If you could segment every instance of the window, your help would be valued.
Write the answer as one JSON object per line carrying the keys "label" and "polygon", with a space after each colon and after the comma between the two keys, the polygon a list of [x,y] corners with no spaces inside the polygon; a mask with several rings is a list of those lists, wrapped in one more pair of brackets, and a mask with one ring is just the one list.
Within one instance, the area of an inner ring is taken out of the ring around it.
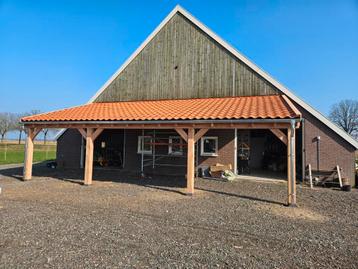
{"label": "window", "polygon": [[168,154],[173,155],[183,155],[183,150],[182,141],[181,137],[174,136],[170,136],[169,139],[169,141]]}
{"label": "window", "polygon": [[151,136],[138,136],[138,142],[137,153],[142,154],[140,153],[148,154],[152,154],[152,146],[151,144],[152,140]]}
{"label": "window", "polygon": [[202,137],[201,140],[201,156],[218,156],[218,137]]}

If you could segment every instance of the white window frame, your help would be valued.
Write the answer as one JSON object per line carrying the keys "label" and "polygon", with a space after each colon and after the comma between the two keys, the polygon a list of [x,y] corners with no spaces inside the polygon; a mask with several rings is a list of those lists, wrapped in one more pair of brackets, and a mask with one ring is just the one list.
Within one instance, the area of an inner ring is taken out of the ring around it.
{"label": "white window frame", "polygon": [[178,152],[179,151],[173,152],[172,146],[173,140],[174,139],[178,139],[181,141],[178,143],[182,144],[183,142],[181,137],[179,136],[169,136],[169,140],[168,153],[170,155],[174,155],[175,157],[175,155],[179,156],[183,155],[183,147],[184,146],[180,145],[180,151]]}
{"label": "white window frame", "polygon": [[142,150],[142,144],[143,146],[142,141],[145,139],[143,138],[148,138],[152,139],[152,137],[150,136],[138,136],[137,149],[137,153],[140,154],[152,154],[152,145],[150,145],[150,150]]}
{"label": "white window frame", "polygon": [[[200,155],[203,156],[218,156],[218,137],[209,136],[205,136],[201,138],[201,148],[200,146],[201,150]],[[204,142],[206,139],[210,139],[215,140],[215,153],[212,153],[204,152]]]}

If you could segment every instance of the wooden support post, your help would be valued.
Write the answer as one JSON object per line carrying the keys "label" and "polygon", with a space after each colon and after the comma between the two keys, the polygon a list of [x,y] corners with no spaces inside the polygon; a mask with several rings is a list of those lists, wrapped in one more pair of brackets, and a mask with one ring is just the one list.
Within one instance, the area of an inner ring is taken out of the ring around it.
{"label": "wooden support post", "polygon": [[[287,148],[287,191],[288,199],[287,204],[290,205],[292,201],[291,198],[292,198],[291,195],[291,145],[290,141],[288,141]],[[287,136],[289,140],[291,136],[291,130],[289,127],[287,130]]]}
{"label": "wooden support post", "polygon": [[32,172],[33,156],[33,152],[34,144],[33,142],[35,130],[34,128],[29,128],[27,131],[27,135],[25,147],[25,158],[24,163],[23,180],[30,180],[32,176]]}
{"label": "wooden support post", "polygon": [[93,159],[94,143],[92,135],[93,134],[93,130],[92,128],[88,128],[86,134],[86,153],[85,164],[84,183],[86,185],[90,185],[92,184],[93,164]]}
{"label": "wooden support post", "polygon": [[24,163],[23,180],[30,180],[32,177],[33,154],[34,144],[34,140],[35,138],[41,130],[41,128],[28,128],[27,131],[27,135],[25,147],[25,156]]}
{"label": "wooden support post", "polygon": [[288,140],[287,147],[287,181],[288,201],[288,205],[291,206],[296,206],[296,183],[295,152],[295,127],[293,123],[291,126],[292,127],[287,129],[287,136]]}
{"label": "wooden support post", "polygon": [[187,150],[187,193],[190,195],[194,194],[194,157],[195,153],[194,140],[195,131],[194,128],[189,128],[188,131],[187,141],[188,145]]}

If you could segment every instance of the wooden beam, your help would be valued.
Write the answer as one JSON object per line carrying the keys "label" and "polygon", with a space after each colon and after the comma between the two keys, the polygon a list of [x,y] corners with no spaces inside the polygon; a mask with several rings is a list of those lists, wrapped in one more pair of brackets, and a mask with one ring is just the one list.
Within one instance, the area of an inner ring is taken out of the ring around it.
{"label": "wooden beam", "polygon": [[270,129],[271,132],[286,145],[287,145],[287,137],[281,130],[277,129]]}
{"label": "wooden beam", "polygon": [[95,141],[97,137],[101,134],[104,129],[103,128],[99,128],[95,130],[92,136],[92,140]]}
{"label": "wooden beam", "polygon": [[33,154],[34,143],[35,131],[36,133],[35,129],[31,128],[30,127],[27,131],[27,135],[25,147],[25,154],[24,165],[23,176],[23,180],[30,180],[32,177]]}
{"label": "wooden beam", "polygon": [[188,142],[187,155],[187,193],[190,195],[194,194],[194,161],[195,151],[194,132],[195,132],[194,128],[190,128],[189,130],[188,128],[188,137],[187,144]]}
{"label": "wooden beam", "polygon": [[186,132],[185,133],[184,129],[180,128],[175,128],[176,132],[182,137],[184,141],[188,142],[188,136]]}
{"label": "wooden beam", "polygon": [[93,129],[92,128],[88,128],[86,134],[86,154],[85,165],[84,180],[84,184],[87,185],[91,185],[92,183],[93,164],[93,160],[94,142],[92,137],[93,133]]}
{"label": "wooden beam", "polygon": [[34,128],[32,134],[31,132],[31,137],[33,141],[40,132],[41,132],[42,128]]}
{"label": "wooden beam", "polygon": [[195,144],[209,129],[207,128],[203,128],[201,129],[195,134],[194,139]]}
{"label": "wooden beam", "polygon": [[82,128],[78,128],[77,130],[79,131],[82,136],[82,137],[86,139],[86,131]]}

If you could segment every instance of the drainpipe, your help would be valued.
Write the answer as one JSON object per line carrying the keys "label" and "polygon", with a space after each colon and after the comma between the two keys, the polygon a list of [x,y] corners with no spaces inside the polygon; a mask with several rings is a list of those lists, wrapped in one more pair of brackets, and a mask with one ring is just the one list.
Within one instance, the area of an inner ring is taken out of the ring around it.
{"label": "drainpipe", "polygon": [[291,150],[290,162],[291,174],[290,172],[291,179],[290,177],[291,185],[291,196],[292,198],[290,206],[296,207],[296,166],[295,161],[296,157],[295,136],[295,124],[296,124],[294,120],[293,121],[292,119],[290,129],[291,127],[291,135],[289,139],[290,146]]}
{"label": "drainpipe", "polygon": [[123,155],[122,166],[123,170],[125,168],[125,164],[126,150],[126,129],[123,129],[123,151],[122,155]]}
{"label": "drainpipe", "polygon": [[320,138],[321,140],[320,136],[317,136],[316,139],[317,144],[316,142],[317,152],[317,170],[319,173],[320,167]]}

